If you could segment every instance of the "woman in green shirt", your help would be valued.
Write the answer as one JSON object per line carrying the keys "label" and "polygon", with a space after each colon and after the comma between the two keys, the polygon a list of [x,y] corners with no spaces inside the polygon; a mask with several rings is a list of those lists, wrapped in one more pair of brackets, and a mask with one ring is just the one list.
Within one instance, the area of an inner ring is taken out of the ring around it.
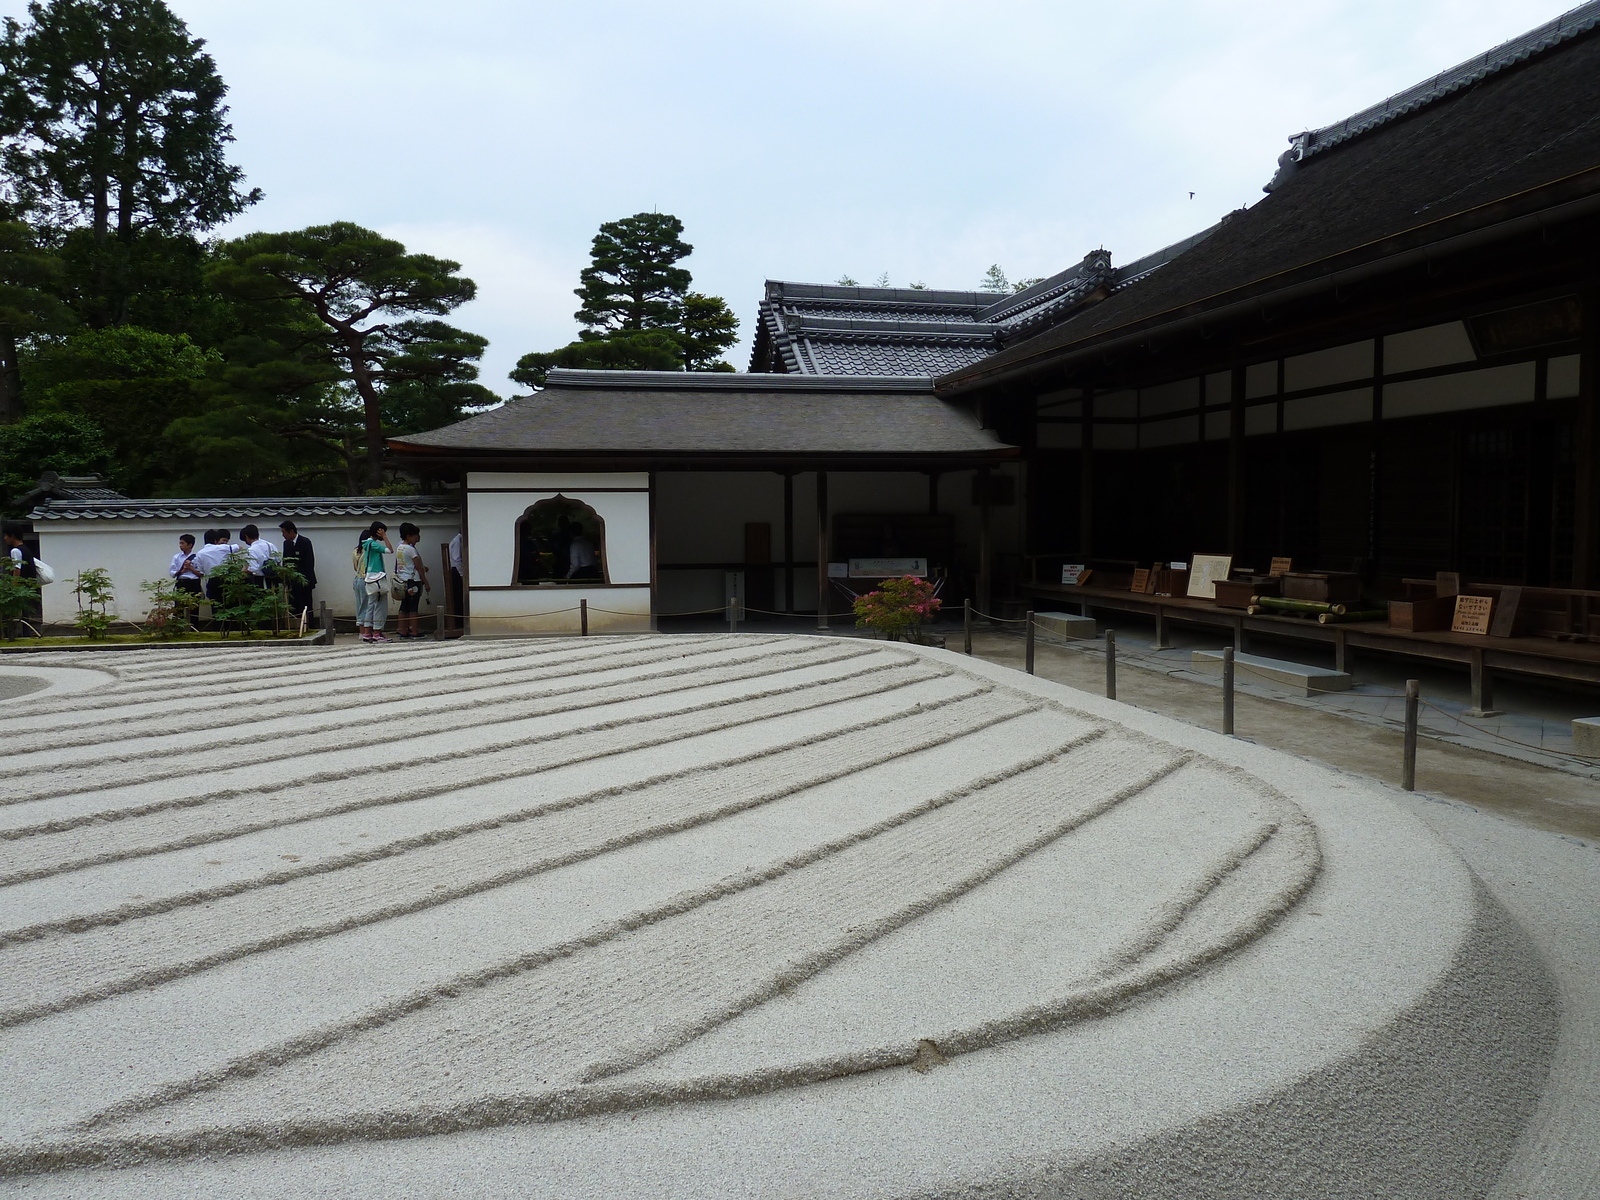
{"label": "woman in green shirt", "polygon": [[390,641],[382,632],[387,619],[389,584],[384,555],[395,551],[387,536],[387,525],[375,521],[361,536],[353,556],[354,586],[357,602],[357,623],[362,642],[370,644]]}

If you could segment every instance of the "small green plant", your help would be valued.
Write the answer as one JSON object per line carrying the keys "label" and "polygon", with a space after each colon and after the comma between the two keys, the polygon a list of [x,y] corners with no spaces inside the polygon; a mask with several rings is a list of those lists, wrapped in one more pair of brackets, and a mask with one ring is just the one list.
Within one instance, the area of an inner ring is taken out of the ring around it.
{"label": "small green plant", "polygon": [[872,628],[889,640],[921,642],[920,627],[924,621],[937,614],[942,606],[933,584],[912,576],[884,580],[877,590],[858,597],[853,604],[857,627]]}
{"label": "small green plant", "polygon": [[270,629],[275,636],[287,627],[289,613],[287,587],[304,582],[304,577],[293,565],[274,558],[265,587],[260,577],[248,574],[246,554],[234,552],[215,568],[210,578],[216,582],[219,599],[214,605],[212,617],[222,625],[225,637],[228,626],[234,625],[243,631]]}
{"label": "small green plant", "polygon": [[37,636],[38,631],[25,619],[38,602],[41,588],[38,580],[20,577],[7,570],[0,570],[0,636],[7,640],[14,640],[25,627]]}
{"label": "small green plant", "polygon": [[118,619],[110,607],[115,597],[113,585],[108,571],[101,567],[79,571],[73,591],[80,609],[74,623],[86,638],[93,640],[103,639],[111,625]]}
{"label": "small green plant", "polygon": [[178,588],[170,578],[143,582],[140,586],[149,598],[150,603],[145,620],[145,631],[165,640],[197,631],[192,618],[200,600],[195,594]]}

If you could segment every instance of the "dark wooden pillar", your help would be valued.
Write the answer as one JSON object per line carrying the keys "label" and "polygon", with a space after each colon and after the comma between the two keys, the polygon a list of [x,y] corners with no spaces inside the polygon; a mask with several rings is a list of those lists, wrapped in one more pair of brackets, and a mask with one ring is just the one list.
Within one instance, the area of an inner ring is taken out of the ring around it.
{"label": "dark wooden pillar", "polygon": [[1079,557],[1086,562],[1091,557],[1093,545],[1094,441],[1094,391],[1086,387],[1082,407],[1083,411],[1080,462],[1079,511]]}
{"label": "dark wooden pillar", "polygon": [[939,510],[939,485],[942,473],[938,471],[928,471],[928,514],[937,514]]}
{"label": "dark wooden pillar", "polygon": [[1382,446],[1384,387],[1384,339],[1381,334],[1374,337],[1373,376],[1373,405],[1369,449],[1369,485],[1366,547],[1367,567],[1371,580],[1377,577],[1382,550],[1381,505],[1383,465]]}
{"label": "dark wooden pillar", "polygon": [[657,548],[657,473],[652,470],[648,476],[648,514],[649,536],[650,606],[651,612],[650,627],[653,632],[659,629],[657,614],[660,608]]}
{"label": "dark wooden pillar", "polygon": [[987,466],[977,469],[975,480],[978,492],[979,524],[977,595],[977,607],[985,614],[994,615],[992,605],[992,557],[990,523],[991,471]]}
{"label": "dark wooden pillar", "polygon": [[1228,553],[1237,557],[1242,553],[1244,494],[1245,368],[1241,365],[1233,367],[1230,375],[1227,514],[1226,540]]}
{"label": "dark wooden pillar", "polygon": [[793,472],[783,472],[783,548],[785,567],[785,588],[784,611],[794,613],[796,603],[794,569],[795,556],[794,533],[794,519]]}
{"label": "dark wooden pillar", "polygon": [[1579,390],[1574,425],[1575,473],[1574,502],[1573,587],[1586,589],[1600,586],[1600,564],[1597,560],[1597,543],[1600,539],[1600,373],[1600,293],[1588,289],[1582,296],[1582,324]]}
{"label": "dark wooden pillar", "polygon": [[828,568],[830,555],[829,538],[829,521],[826,470],[818,470],[816,487],[817,545],[817,628],[820,633],[828,630],[829,586]]}

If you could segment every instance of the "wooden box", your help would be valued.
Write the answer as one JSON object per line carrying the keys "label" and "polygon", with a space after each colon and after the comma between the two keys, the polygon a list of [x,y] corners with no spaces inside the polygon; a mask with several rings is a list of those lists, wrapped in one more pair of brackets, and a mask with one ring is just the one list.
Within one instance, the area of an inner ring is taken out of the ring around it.
{"label": "wooden box", "polygon": [[1176,570],[1168,568],[1162,568],[1156,572],[1157,579],[1156,590],[1157,594],[1176,596],[1186,596],[1188,588],[1189,570]]}
{"label": "wooden box", "polygon": [[1428,597],[1411,600],[1390,601],[1388,609],[1388,621],[1390,628],[1414,632],[1445,630],[1450,627],[1455,611],[1455,597]]}
{"label": "wooden box", "polygon": [[1358,604],[1361,600],[1362,586],[1360,576],[1350,572],[1333,572],[1299,573],[1291,572],[1281,576],[1284,598],[1348,605]]}
{"label": "wooden box", "polygon": [[1244,609],[1249,607],[1252,597],[1261,594],[1258,583],[1248,580],[1219,580],[1216,584],[1215,604],[1220,607]]}

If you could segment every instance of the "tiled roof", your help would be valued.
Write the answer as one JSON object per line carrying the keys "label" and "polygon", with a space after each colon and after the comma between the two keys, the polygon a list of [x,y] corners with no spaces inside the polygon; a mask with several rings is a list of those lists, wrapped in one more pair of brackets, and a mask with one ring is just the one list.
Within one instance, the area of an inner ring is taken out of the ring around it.
{"label": "tiled roof", "polygon": [[1133,270],[1147,274],[1202,235],[1118,271],[1112,268],[1109,252],[1096,250],[1072,267],[1015,294],[849,287],[768,281],[759,313],[750,371],[801,374],[942,374],[965,367],[1107,295]]}
{"label": "tiled roof", "polygon": [[97,501],[119,501],[127,498],[112,488],[98,475],[72,476],[62,476],[52,470],[45,470],[41,475],[37,485],[30,490],[14,498],[13,503],[19,508],[26,508],[51,499]]}
{"label": "tiled roof", "polygon": [[1399,117],[1415,111],[1600,26],[1600,0],[1590,1],[1532,30],[1480,54],[1334,124],[1291,136],[1289,149],[1279,159],[1279,171],[1263,190],[1271,191],[1281,184],[1305,159],[1361,135]]}
{"label": "tiled roof", "polygon": [[934,397],[931,378],[873,378],[720,373],[571,371],[552,369],[543,390],[442,429],[389,440],[396,451],[569,456],[817,455],[984,455],[1010,450],[963,409]]}
{"label": "tiled roof", "polygon": [[1079,306],[1053,325],[939,381],[941,393],[979,386],[1000,374],[1044,364],[1114,338],[1142,337],[1167,322],[1270,296],[1276,291],[1374,262],[1402,247],[1417,247],[1600,193],[1600,0],[1535,31],[1425,84],[1310,137],[1316,149],[1278,177],[1270,193],[1251,207],[1236,211],[1154,271],[1116,285],[1099,304]]}
{"label": "tiled roof", "polygon": [[320,516],[352,516],[393,517],[397,515],[457,515],[459,504],[437,496],[323,497],[164,499],[131,499],[112,493],[115,499],[62,501],[51,499],[36,507],[30,514],[32,521],[70,521],[90,519],[225,519],[245,521]]}

